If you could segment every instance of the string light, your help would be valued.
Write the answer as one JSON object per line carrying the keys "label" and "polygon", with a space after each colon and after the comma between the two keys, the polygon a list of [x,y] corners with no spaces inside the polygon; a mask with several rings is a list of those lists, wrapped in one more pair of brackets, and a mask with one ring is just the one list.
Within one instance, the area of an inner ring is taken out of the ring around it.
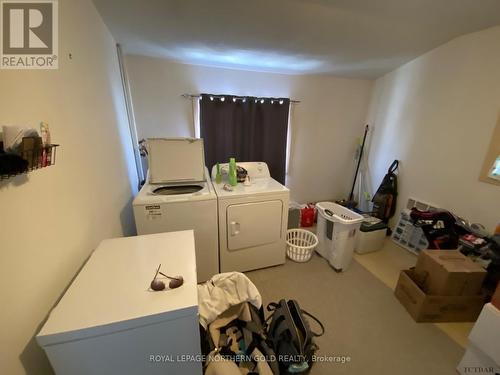
{"label": "string light", "polygon": [[[243,104],[247,101],[247,97],[232,97],[233,104],[237,102],[237,100],[241,100]],[[283,103],[284,105],[284,99],[271,99],[269,98],[270,103],[273,104],[278,103],[282,105]],[[214,96],[210,95],[209,98],[212,101],[214,101],[214,98],[219,98],[221,102],[222,102],[226,101],[224,96]],[[266,99],[267,98],[258,98],[254,99],[254,103],[259,103],[264,104]],[[202,96],[198,97],[198,100],[202,100]]]}

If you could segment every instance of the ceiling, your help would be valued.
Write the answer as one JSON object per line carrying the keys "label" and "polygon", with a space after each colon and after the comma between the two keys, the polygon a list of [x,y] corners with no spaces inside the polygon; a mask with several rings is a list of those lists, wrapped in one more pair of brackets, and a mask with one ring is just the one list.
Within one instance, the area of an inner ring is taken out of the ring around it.
{"label": "ceiling", "polygon": [[239,69],[294,74],[325,73],[348,77],[375,78],[458,36],[500,24],[500,0],[249,0],[93,0],[97,8],[117,41],[126,53],[165,58],[183,63]]}

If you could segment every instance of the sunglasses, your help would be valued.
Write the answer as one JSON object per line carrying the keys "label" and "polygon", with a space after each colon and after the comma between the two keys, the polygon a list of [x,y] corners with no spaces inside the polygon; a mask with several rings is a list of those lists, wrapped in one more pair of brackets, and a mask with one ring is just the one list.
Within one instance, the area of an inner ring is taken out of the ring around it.
{"label": "sunglasses", "polygon": [[155,275],[150,285],[151,289],[155,291],[161,291],[165,289],[166,287],[165,283],[161,280],[158,280],[157,278],[159,274],[169,279],[170,279],[169,284],[169,289],[174,289],[179,287],[183,285],[183,277],[181,276],[177,276],[175,277],[169,276],[160,271],[161,265],[160,263],[155,273]]}

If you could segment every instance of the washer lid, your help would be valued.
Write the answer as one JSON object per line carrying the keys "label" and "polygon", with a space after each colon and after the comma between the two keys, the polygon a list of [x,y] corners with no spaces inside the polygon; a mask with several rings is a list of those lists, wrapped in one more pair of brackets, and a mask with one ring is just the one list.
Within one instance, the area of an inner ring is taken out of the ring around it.
{"label": "washer lid", "polygon": [[203,139],[179,138],[149,138],[147,141],[148,148],[149,174],[149,179],[150,183],[166,183],[196,181],[203,181],[205,167]]}
{"label": "washer lid", "polygon": [[[194,232],[191,230],[104,240],[93,253],[49,316],[37,337],[38,343],[42,346],[50,345],[104,335],[197,314],[198,310],[196,268],[194,241]],[[154,292],[149,287],[159,263],[163,264],[161,270],[168,275],[182,275],[185,283],[177,289]]]}

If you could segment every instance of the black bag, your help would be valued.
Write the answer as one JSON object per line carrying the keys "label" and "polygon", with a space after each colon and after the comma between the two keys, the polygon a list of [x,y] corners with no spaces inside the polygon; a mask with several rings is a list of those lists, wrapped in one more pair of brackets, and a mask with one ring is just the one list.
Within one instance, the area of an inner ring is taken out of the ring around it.
{"label": "black bag", "polygon": [[[225,326],[220,328],[221,335],[218,343],[214,343],[208,331],[200,325],[200,333],[202,352],[203,356],[208,356],[214,349],[227,358],[234,358],[236,365],[249,368],[251,372],[256,374],[257,362],[247,363],[250,356],[254,349],[258,349],[263,356],[273,374],[274,375],[280,375],[278,364],[275,359],[276,355],[272,349],[266,341],[266,335],[263,308],[258,309],[250,303],[245,303],[249,310],[251,317],[250,321],[244,321],[240,319],[235,319],[231,321]],[[232,332],[231,336],[235,336],[235,341],[225,333]],[[241,358],[241,362],[236,361]],[[234,350],[236,346],[238,349]]]}
{"label": "black bag", "polygon": [[387,223],[390,218],[393,217],[396,209],[396,201],[398,193],[397,190],[397,175],[394,173],[398,170],[399,160],[394,160],[377,191],[372,199],[373,205],[373,216],[378,218]]}
{"label": "black bag", "polygon": [[[312,358],[315,352],[318,348],[313,338],[324,334],[324,327],[319,320],[307,312],[301,309],[298,303],[294,300],[287,301],[283,299],[278,303],[271,303],[267,306],[267,310],[273,312],[268,318],[271,322],[268,328],[268,340],[276,354],[280,369],[280,374],[287,374],[308,373],[313,363]],[[312,318],[321,328],[321,333],[316,333],[311,330],[305,316]]]}

